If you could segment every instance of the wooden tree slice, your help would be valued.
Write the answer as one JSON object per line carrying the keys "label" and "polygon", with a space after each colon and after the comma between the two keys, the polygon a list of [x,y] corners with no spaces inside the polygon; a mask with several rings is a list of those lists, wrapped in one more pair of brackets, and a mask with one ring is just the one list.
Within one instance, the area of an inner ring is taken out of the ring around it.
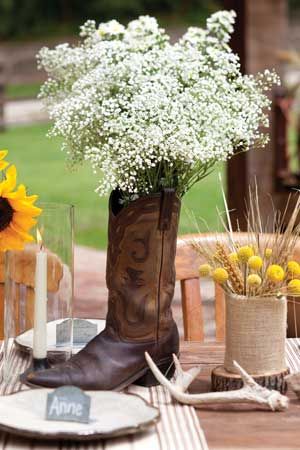
{"label": "wooden tree slice", "polygon": [[[211,377],[212,387],[212,391],[224,391],[235,390],[239,389],[243,387],[243,383],[242,379],[240,375],[228,372],[223,366],[218,366],[213,369]],[[288,367],[285,371],[279,372],[267,373],[263,375],[251,375],[258,384],[269,389],[276,390],[283,394],[285,394],[287,390],[287,384],[285,378],[289,373]]]}

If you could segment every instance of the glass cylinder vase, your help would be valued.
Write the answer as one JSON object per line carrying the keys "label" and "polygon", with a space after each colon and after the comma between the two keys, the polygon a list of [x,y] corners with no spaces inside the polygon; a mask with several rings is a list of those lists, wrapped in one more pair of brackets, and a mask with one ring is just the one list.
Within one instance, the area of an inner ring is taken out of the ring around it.
{"label": "glass cylinder vase", "polygon": [[45,361],[50,364],[66,360],[71,356],[72,348],[73,282],[73,243],[74,211],[73,206],[53,203],[39,204],[42,209],[36,229],[37,237],[37,243],[27,244],[23,250],[12,250],[5,253],[5,290],[4,313],[4,352],[3,375],[5,382],[17,376],[25,369],[24,364],[17,365],[18,360],[25,359],[28,366],[33,361]]}

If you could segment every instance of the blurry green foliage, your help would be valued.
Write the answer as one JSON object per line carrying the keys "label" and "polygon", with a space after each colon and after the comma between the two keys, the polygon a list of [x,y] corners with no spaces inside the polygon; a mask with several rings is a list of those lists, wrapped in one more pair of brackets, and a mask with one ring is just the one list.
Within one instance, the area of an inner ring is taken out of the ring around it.
{"label": "blurry green foliage", "polygon": [[218,0],[84,0],[0,0],[0,38],[5,39],[29,37],[68,33],[76,31],[77,27],[87,19],[93,18],[98,22],[106,21],[114,18],[124,22],[143,14],[155,15],[159,17],[163,25],[183,23],[202,23],[206,16],[220,7]]}

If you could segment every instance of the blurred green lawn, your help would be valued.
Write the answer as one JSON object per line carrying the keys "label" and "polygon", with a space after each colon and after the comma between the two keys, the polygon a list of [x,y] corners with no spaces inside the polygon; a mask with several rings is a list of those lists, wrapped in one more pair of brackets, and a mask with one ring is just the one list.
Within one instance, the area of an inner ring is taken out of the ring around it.
{"label": "blurred green lawn", "polygon": [[[6,148],[10,151],[8,160],[16,165],[18,170],[18,182],[26,185],[30,193],[39,194],[40,201],[50,201],[66,203],[71,203],[75,205],[75,239],[78,244],[105,249],[107,240],[107,198],[100,198],[94,191],[98,180],[88,165],[80,167],[74,172],[70,172],[65,165],[65,155],[60,150],[60,139],[46,139],[47,123],[29,126],[15,127],[10,128],[0,135],[0,148]],[[180,224],[180,233],[196,232],[197,228],[191,218],[192,214],[205,220],[212,231],[216,229],[218,223],[216,211],[216,205],[222,208],[221,192],[216,168],[215,171],[192,189],[184,198]]]}
{"label": "blurred green lawn", "polygon": [[14,100],[30,98],[36,98],[39,92],[40,88],[40,83],[29,83],[27,84],[7,84],[5,87],[5,97],[9,100]]}

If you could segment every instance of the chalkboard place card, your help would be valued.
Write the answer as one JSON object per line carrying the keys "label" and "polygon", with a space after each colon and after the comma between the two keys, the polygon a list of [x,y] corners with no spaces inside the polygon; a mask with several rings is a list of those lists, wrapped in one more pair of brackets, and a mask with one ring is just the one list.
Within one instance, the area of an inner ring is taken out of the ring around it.
{"label": "chalkboard place card", "polygon": [[97,324],[96,324],[84,319],[74,319],[73,322],[73,344],[76,345],[83,345],[87,343],[97,335],[98,331]]}
{"label": "chalkboard place card", "polygon": [[80,389],[73,386],[62,386],[47,395],[46,417],[47,420],[60,421],[67,421],[85,423],[89,423],[90,410],[91,402],[91,398]]}
{"label": "chalkboard place card", "polygon": [[[89,321],[85,319],[73,319],[73,346],[82,346],[86,344],[97,335],[98,331],[97,324]],[[70,340],[71,332],[70,328],[72,325],[72,319],[66,319],[66,320],[56,325],[56,346],[63,346],[67,344]]]}
{"label": "chalkboard place card", "polygon": [[71,341],[72,331],[72,319],[66,319],[56,325],[56,346],[61,346],[70,345]]}

